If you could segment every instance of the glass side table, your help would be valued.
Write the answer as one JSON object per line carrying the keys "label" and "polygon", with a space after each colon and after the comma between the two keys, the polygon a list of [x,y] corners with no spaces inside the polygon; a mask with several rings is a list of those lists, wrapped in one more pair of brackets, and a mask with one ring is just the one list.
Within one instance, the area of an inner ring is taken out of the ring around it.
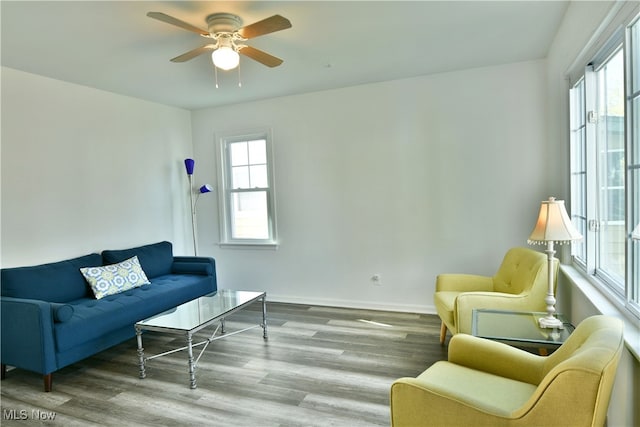
{"label": "glass side table", "polygon": [[538,319],[547,315],[542,312],[522,312],[486,309],[473,309],[472,316],[472,335],[505,343],[516,347],[537,348],[540,354],[544,355],[548,354],[548,350],[554,351],[568,338],[575,328],[561,315],[556,315],[563,323],[563,329],[547,329],[538,327]]}

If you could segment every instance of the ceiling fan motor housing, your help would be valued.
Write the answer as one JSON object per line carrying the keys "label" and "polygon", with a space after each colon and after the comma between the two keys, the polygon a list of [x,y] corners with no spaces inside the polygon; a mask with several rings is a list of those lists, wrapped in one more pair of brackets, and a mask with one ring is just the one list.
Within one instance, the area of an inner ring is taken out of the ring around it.
{"label": "ceiling fan motor housing", "polygon": [[233,14],[227,13],[215,13],[207,16],[206,21],[208,26],[208,30],[212,35],[219,32],[225,32],[232,33],[238,30],[242,25],[242,19],[238,16]]}

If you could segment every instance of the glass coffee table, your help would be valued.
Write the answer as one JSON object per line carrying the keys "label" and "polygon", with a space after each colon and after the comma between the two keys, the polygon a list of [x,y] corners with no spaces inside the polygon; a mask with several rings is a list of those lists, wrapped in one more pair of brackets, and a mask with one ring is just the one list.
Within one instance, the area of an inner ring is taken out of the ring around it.
{"label": "glass coffee table", "polygon": [[[263,339],[267,340],[266,303],[266,292],[261,292],[226,290],[219,290],[183,304],[136,323],[135,327],[137,340],[139,364],[139,377],[143,380],[146,376],[145,367],[146,361],[187,349],[188,355],[188,369],[191,389],[196,389],[195,371],[198,361],[210,342],[259,327],[263,327]],[[145,356],[142,340],[142,334],[144,330],[183,335],[186,339],[186,346],[155,355]],[[229,333],[225,333],[225,318],[235,312],[259,300],[262,300],[262,323]],[[193,334],[219,321],[210,338],[198,343],[193,343]],[[198,356],[194,361],[193,348],[203,345]],[[215,336],[220,331],[221,335]]]}
{"label": "glass coffee table", "polygon": [[561,315],[556,316],[563,322],[563,329],[539,328],[538,319],[547,315],[547,313],[539,312],[522,312],[486,309],[473,309],[472,316],[472,335],[505,343],[516,347],[537,348],[541,354],[547,354],[549,350],[554,350],[564,343],[575,328],[567,320]]}

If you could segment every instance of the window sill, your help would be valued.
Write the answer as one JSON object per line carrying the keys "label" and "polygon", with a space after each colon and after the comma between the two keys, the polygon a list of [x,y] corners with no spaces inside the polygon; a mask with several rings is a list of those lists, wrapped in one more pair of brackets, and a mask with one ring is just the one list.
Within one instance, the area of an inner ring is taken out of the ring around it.
{"label": "window sill", "polygon": [[218,247],[225,249],[254,249],[277,250],[279,246],[278,242],[270,243],[265,243],[243,242],[220,242]]}
{"label": "window sill", "polygon": [[605,292],[593,283],[591,279],[587,277],[579,270],[572,266],[561,264],[560,269],[571,285],[580,291],[595,307],[601,314],[608,315],[622,319],[624,322],[624,338],[626,346],[638,361],[640,361],[640,328],[638,325],[638,319],[617,303],[613,301],[614,297],[605,293]]}

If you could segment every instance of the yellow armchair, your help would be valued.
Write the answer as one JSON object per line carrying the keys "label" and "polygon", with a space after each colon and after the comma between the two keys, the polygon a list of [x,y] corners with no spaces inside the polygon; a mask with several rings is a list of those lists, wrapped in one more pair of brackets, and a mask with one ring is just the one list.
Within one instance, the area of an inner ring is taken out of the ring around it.
{"label": "yellow armchair", "polygon": [[444,426],[565,426],[603,426],[623,345],[623,322],[617,318],[605,316],[593,316],[583,321],[561,347],[548,357],[540,356],[500,343],[460,333],[450,339],[448,361],[437,362],[416,378],[400,378],[391,385],[391,423],[393,427]]}
{"label": "yellow armchair", "polygon": [[[547,255],[527,248],[516,247],[509,250],[506,254],[496,274],[492,277],[468,274],[441,274],[437,276],[434,300],[437,313],[442,322],[441,326],[440,341],[444,345],[447,329],[453,334],[460,333],[471,334],[472,314],[472,308],[484,308],[520,311],[539,311],[546,312],[546,305],[544,301],[548,288],[547,269]],[[555,259],[555,268],[557,272],[558,264]]]}

